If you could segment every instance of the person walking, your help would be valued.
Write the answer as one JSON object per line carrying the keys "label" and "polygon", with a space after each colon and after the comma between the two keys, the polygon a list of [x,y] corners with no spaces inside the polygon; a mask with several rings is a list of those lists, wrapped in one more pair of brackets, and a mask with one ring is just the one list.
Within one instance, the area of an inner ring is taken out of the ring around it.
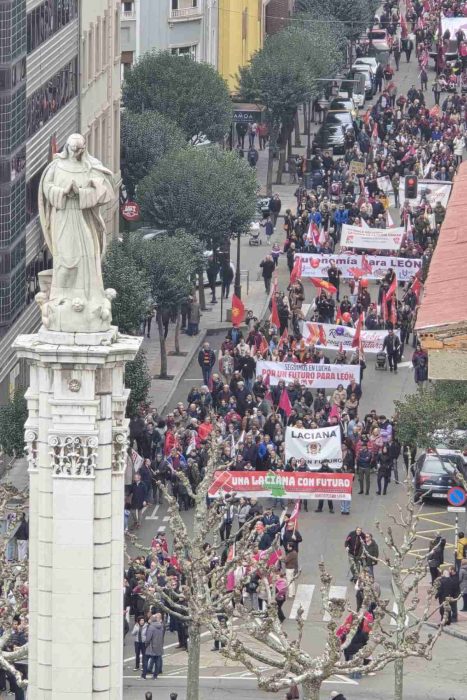
{"label": "person walking", "polygon": [[133,516],[134,524],[136,528],[140,528],[142,521],[142,513],[143,509],[147,504],[147,489],[145,483],[141,480],[141,475],[137,472],[134,477],[133,483],[131,487],[131,512]]}
{"label": "person walking", "polygon": [[161,613],[155,613],[151,618],[146,631],[146,652],[144,659],[142,678],[146,679],[147,673],[153,673],[153,679],[157,679],[158,675],[162,673],[162,664],[164,644],[165,628]]}
{"label": "person walking", "polygon": [[[331,468],[330,468],[328,460],[323,460],[320,468],[316,471],[319,473],[327,473],[331,472]],[[324,500],[319,498],[317,509],[315,509],[315,513],[321,513],[323,510]],[[327,500],[328,508],[330,513],[334,513],[333,500]]]}
{"label": "person walking", "polygon": [[349,533],[345,541],[345,546],[348,556],[351,574],[352,574],[351,581],[355,583],[357,580],[362,564],[363,547],[365,542],[365,534],[359,525],[357,528]]}
{"label": "person walking", "polygon": [[377,472],[377,495],[387,495],[387,488],[390,478],[393,460],[390,451],[389,447],[386,443],[378,453],[377,458],[378,471]]}
{"label": "person walking", "polygon": [[146,633],[148,625],[145,621],[144,616],[139,616],[132,631],[132,635],[134,639],[135,657],[135,665],[134,669],[135,671],[140,669],[140,662],[142,667],[144,667],[144,661],[146,646]]}
{"label": "person walking", "polygon": [[422,67],[419,75],[420,81],[421,89],[422,93],[428,89],[428,75],[426,69]]}
{"label": "person walking", "polygon": [[359,488],[360,486],[359,494],[364,494],[364,483],[365,485],[365,495],[369,495],[370,485],[370,474],[372,463],[372,456],[366,441],[362,442],[362,446],[357,457],[357,472],[359,480]]}
{"label": "person walking", "polygon": [[21,514],[21,518],[19,526],[15,534],[15,537],[17,545],[17,549],[18,561],[25,561],[28,557],[29,528],[29,524],[26,519],[26,515],[24,512]]}
{"label": "person walking", "polygon": [[455,561],[456,571],[460,570],[462,562],[467,558],[467,539],[463,531],[459,531],[458,535],[456,547]]}
{"label": "person walking", "polygon": [[275,269],[275,265],[271,255],[267,255],[264,260],[260,264],[260,268],[262,268],[262,274],[264,282],[266,294],[270,294],[272,276]]}
{"label": "person walking", "polygon": [[373,579],[374,577],[374,568],[378,563],[379,552],[379,548],[376,542],[375,542],[371,533],[365,535],[365,541],[363,545],[363,553],[362,562],[363,566],[368,572]]}
{"label": "person walking", "polygon": [[215,352],[210,348],[209,342],[204,342],[203,345],[198,354],[198,363],[202,371],[203,382],[207,386],[209,386],[212,370],[216,360]]}
{"label": "person walking", "polygon": [[231,265],[227,262],[222,265],[220,272],[220,276],[222,285],[221,290],[221,296],[226,299],[230,298],[229,297],[230,291],[230,287],[232,283],[234,276],[234,272]]}
{"label": "person walking", "polygon": [[[294,598],[296,590],[295,583],[295,579],[299,572],[298,561],[298,552],[290,541],[285,548],[285,570],[287,585],[287,594],[288,598]],[[467,588],[467,580],[466,582],[466,590]]]}
{"label": "person walking", "polygon": [[446,540],[442,538],[439,532],[437,532],[435,538],[430,542],[429,551],[427,555],[427,563],[430,571],[431,579],[432,585],[440,575],[440,567],[444,562],[444,551]]}
{"label": "person walking", "polygon": [[383,352],[386,351],[388,359],[390,371],[397,373],[397,368],[399,357],[400,345],[400,341],[398,336],[394,334],[394,330],[389,328],[388,335],[384,338],[383,345]]}
{"label": "person walking", "polygon": [[191,336],[198,335],[199,331],[199,325],[201,314],[200,305],[194,297],[190,297],[191,301],[188,310],[188,325],[187,334]]}

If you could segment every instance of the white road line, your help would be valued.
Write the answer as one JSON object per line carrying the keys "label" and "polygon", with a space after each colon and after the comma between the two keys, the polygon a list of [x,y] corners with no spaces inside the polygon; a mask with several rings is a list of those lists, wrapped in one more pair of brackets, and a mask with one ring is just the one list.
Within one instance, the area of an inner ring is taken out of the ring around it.
{"label": "white road line", "polygon": [[151,515],[146,517],[147,520],[154,520],[158,519],[159,516],[156,515],[160,507],[160,505],[156,505]]}
{"label": "white road line", "polygon": [[[330,599],[334,598],[335,599],[340,599],[344,600],[346,597],[347,586],[330,586],[329,597]],[[323,616],[323,621],[329,621],[331,618],[328,612],[326,610]]]}
{"label": "white road line", "polygon": [[289,619],[296,619],[296,618],[300,605],[303,609],[303,618],[307,620],[313,594],[315,589],[315,585],[309,584],[298,584],[296,593],[292,607],[289,615]]}
{"label": "white road line", "polygon": [[404,362],[398,363],[398,368],[405,368],[412,367],[412,362],[408,361],[410,362]]}
{"label": "white road line", "polygon": [[[396,616],[398,613],[398,607],[396,602],[394,602],[393,605],[392,611]],[[396,626],[397,624],[396,620],[395,620],[391,617],[390,621],[390,625],[392,626]],[[408,627],[409,623],[409,617],[407,614],[405,621],[405,627]]]}
{"label": "white road line", "polygon": [[[208,680],[213,681],[226,680],[231,682],[234,681],[255,681],[255,677],[248,677],[241,675],[236,677],[228,676],[206,676],[200,675],[199,680]],[[322,684],[336,684],[341,685],[344,683],[348,683],[354,685],[359,685],[359,683],[351,679],[343,680],[344,676],[335,676],[338,680],[326,679]],[[187,680],[187,676],[183,675],[179,676],[170,674],[170,677],[182,680]],[[132,676],[124,675],[123,679],[135,680],[139,678],[139,676]],[[169,673],[164,673],[164,677],[168,677]]]}
{"label": "white road line", "polygon": [[162,520],[164,522],[166,522],[170,520],[170,516],[166,515],[168,516],[164,516]]}

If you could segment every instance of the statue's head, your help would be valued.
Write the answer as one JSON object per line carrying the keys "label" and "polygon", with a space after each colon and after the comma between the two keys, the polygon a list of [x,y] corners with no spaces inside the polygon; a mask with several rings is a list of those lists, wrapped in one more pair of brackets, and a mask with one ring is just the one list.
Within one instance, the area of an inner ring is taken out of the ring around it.
{"label": "statue's head", "polygon": [[70,135],[67,140],[65,147],[69,157],[76,160],[80,161],[86,149],[86,145],[85,138],[80,134],[76,133]]}

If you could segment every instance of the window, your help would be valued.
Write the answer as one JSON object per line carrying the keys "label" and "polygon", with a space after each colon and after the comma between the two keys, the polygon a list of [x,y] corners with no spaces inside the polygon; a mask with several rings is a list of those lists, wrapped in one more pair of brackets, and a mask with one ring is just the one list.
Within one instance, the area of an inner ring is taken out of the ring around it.
{"label": "window", "polygon": [[29,223],[38,215],[38,193],[40,180],[46,165],[41,170],[34,175],[26,184],[26,222]]}
{"label": "window", "polygon": [[107,35],[108,29],[108,17],[106,12],[102,22],[102,66],[105,70],[108,64],[108,39]]}
{"label": "window", "polygon": [[94,30],[92,24],[88,34],[88,81],[91,82],[94,77]]}
{"label": "window", "polygon": [[134,7],[134,2],[130,1],[125,1],[123,2],[122,3],[122,8],[123,12],[128,13],[133,11]]}
{"label": "window", "polygon": [[20,151],[9,159],[4,161],[0,161],[0,183],[4,184],[11,181],[12,182],[24,172],[26,163],[26,150],[24,146]]}
{"label": "window", "polygon": [[186,9],[193,8],[197,8],[201,0],[171,0],[171,4],[172,10]]}
{"label": "window", "polygon": [[75,58],[67,64],[59,71],[43,86],[34,92],[27,100],[27,135],[29,139],[32,136],[63,107],[78,94],[78,81],[77,76],[78,60]]}
{"label": "window", "polygon": [[102,118],[101,131],[101,145],[100,150],[101,160],[104,164],[107,163],[107,120],[105,116]]}
{"label": "window", "polygon": [[171,53],[174,55],[186,56],[190,56],[195,61],[197,57],[197,45],[195,44],[193,45],[178,47],[171,48]]}
{"label": "window", "polygon": [[101,50],[101,21],[99,17],[98,20],[95,33],[95,71],[97,75],[101,70],[102,61]]}
{"label": "window", "polygon": [[88,78],[87,61],[87,34],[88,33],[84,32],[81,44],[81,67],[80,65],[81,73],[81,88],[82,90],[86,88],[87,78]]}
{"label": "window", "polygon": [[114,28],[113,26],[114,34],[114,43],[113,52],[114,58],[118,58],[120,51],[120,13],[117,9],[114,14]]}
{"label": "window", "polygon": [[78,0],[46,0],[37,7],[32,10],[27,16],[27,52],[30,53],[47,40],[54,34],[78,16]]}

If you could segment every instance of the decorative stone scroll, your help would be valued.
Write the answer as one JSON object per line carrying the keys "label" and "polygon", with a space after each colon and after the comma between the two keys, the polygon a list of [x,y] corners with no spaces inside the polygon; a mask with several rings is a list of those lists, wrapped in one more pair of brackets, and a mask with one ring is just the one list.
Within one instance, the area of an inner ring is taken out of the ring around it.
{"label": "decorative stone scroll", "polygon": [[38,457],[38,438],[37,429],[33,428],[26,428],[25,433],[25,449],[26,457],[28,465],[28,471],[30,472],[38,470],[37,455]]}
{"label": "decorative stone scroll", "polygon": [[112,456],[112,471],[116,473],[123,473],[125,469],[128,443],[128,434],[119,430],[113,433]]}
{"label": "decorative stone scroll", "polygon": [[52,469],[54,474],[58,476],[69,477],[87,477],[94,476],[94,472],[97,458],[98,438],[94,436],[83,437],[79,436],[67,436],[53,435],[49,437],[48,443],[51,448],[49,452],[52,459]]}

